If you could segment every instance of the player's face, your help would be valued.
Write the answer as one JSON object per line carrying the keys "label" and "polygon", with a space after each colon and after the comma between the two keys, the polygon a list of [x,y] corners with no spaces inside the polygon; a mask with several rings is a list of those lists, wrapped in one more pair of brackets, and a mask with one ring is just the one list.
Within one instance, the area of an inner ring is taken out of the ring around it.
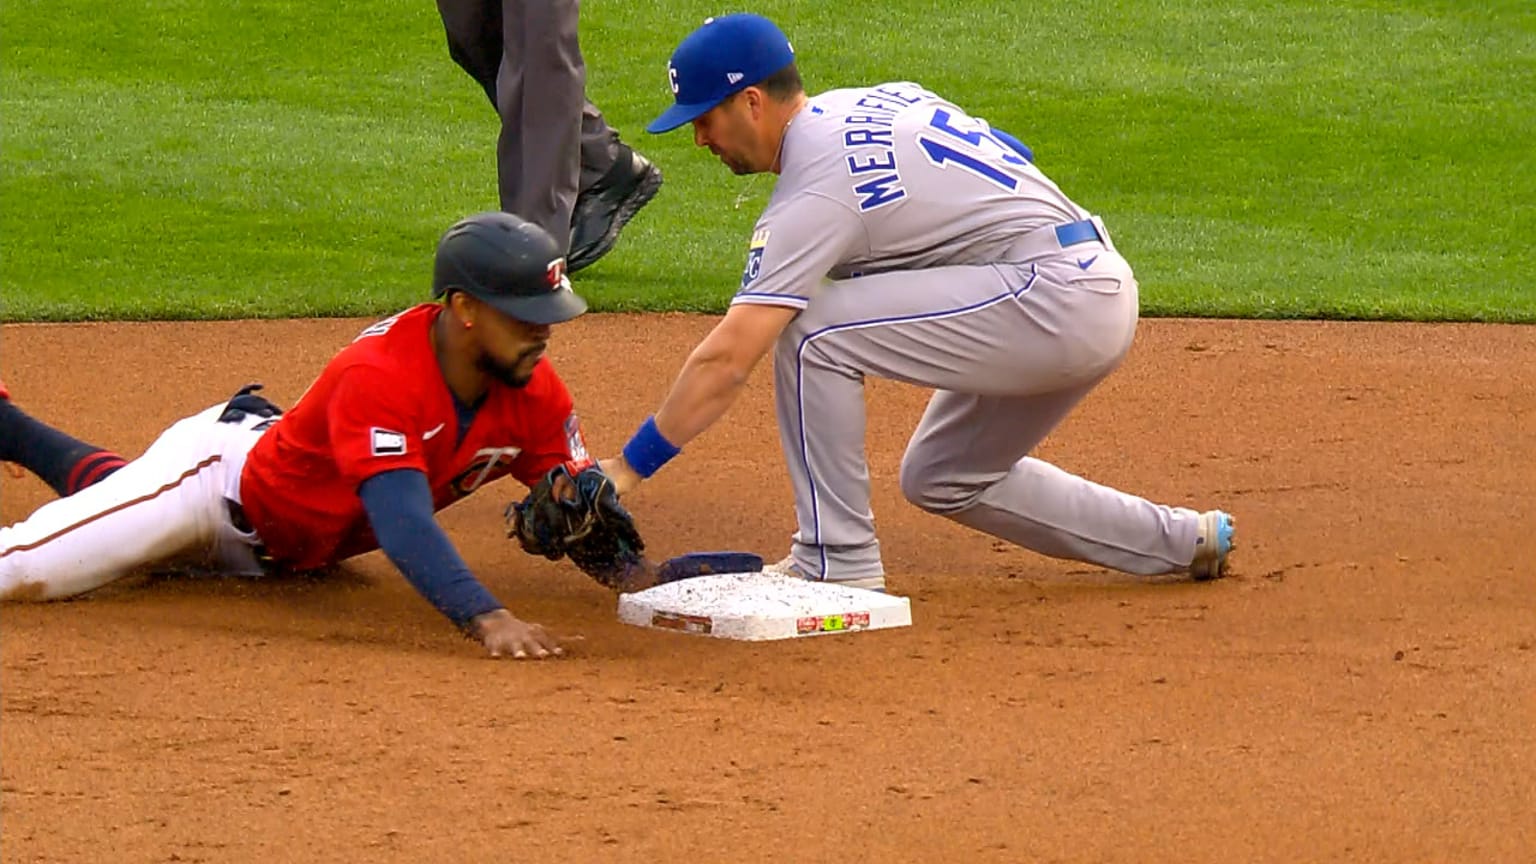
{"label": "player's face", "polygon": [[476,341],[480,349],[476,364],[479,369],[508,386],[521,387],[528,383],[535,367],[544,354],[552,329],[550,325],[537,325],[521,321],[483,306],[484,313],[476,317]]}
{"label": "player's face", "polygon": [[696,145],[708,148],[738,176],[766,171],[771,165],[771,153],[766,164],[763,159],[762,135],[759,130],[760,113],[744,91],[734,95],[693,121]]}

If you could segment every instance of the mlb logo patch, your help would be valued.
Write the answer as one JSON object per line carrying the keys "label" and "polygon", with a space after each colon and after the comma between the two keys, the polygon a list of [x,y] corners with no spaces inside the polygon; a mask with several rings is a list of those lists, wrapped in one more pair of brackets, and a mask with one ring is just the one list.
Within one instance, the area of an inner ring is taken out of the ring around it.
{"label": "mlb logo patch", "polygon": [[406,452],[406,436],[402,433],[373,426],[371,430],[371,452],[373,456],[382,456],[401,455]]}

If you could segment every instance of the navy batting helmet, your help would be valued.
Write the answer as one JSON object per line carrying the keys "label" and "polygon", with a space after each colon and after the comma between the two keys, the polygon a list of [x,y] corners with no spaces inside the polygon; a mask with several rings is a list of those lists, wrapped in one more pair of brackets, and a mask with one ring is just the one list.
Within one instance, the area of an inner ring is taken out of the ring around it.
{"label": "navy batting helmet", "polygon": [[570,320],[587,311],[587,302],[573,291],[566,275],[566,262],[557,243],[544,229],[510,213],[492,211],[469,216],[452,225],[442,237],[437,248],[434,268],[433,297],[442,297],[451,289],[463,290],[513,318],[533,324],[553,324]]}

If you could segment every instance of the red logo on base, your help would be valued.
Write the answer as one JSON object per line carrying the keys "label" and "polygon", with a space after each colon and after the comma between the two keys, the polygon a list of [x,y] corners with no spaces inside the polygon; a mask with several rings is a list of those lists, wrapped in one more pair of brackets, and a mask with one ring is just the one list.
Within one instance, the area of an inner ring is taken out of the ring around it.
{"label": "red logo on base", "polygon": [[651,621],[651,625],[657,628],[691,633],[710,634],[713,628],[712,618],[706,616],[688,615],[676,613],[654,612]]}

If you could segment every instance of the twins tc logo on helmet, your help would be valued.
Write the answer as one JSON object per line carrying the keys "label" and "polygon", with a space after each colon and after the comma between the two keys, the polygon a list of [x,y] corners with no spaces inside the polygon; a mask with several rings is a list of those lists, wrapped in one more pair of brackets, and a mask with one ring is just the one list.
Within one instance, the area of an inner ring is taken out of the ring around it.
{"label": "twins tc logo on helmet", "polygon": [[568,278],[566,274],[566,259],[562,257],[550,262],[546,269],[546,280],[550,292],[556,292],[570,287]]}

